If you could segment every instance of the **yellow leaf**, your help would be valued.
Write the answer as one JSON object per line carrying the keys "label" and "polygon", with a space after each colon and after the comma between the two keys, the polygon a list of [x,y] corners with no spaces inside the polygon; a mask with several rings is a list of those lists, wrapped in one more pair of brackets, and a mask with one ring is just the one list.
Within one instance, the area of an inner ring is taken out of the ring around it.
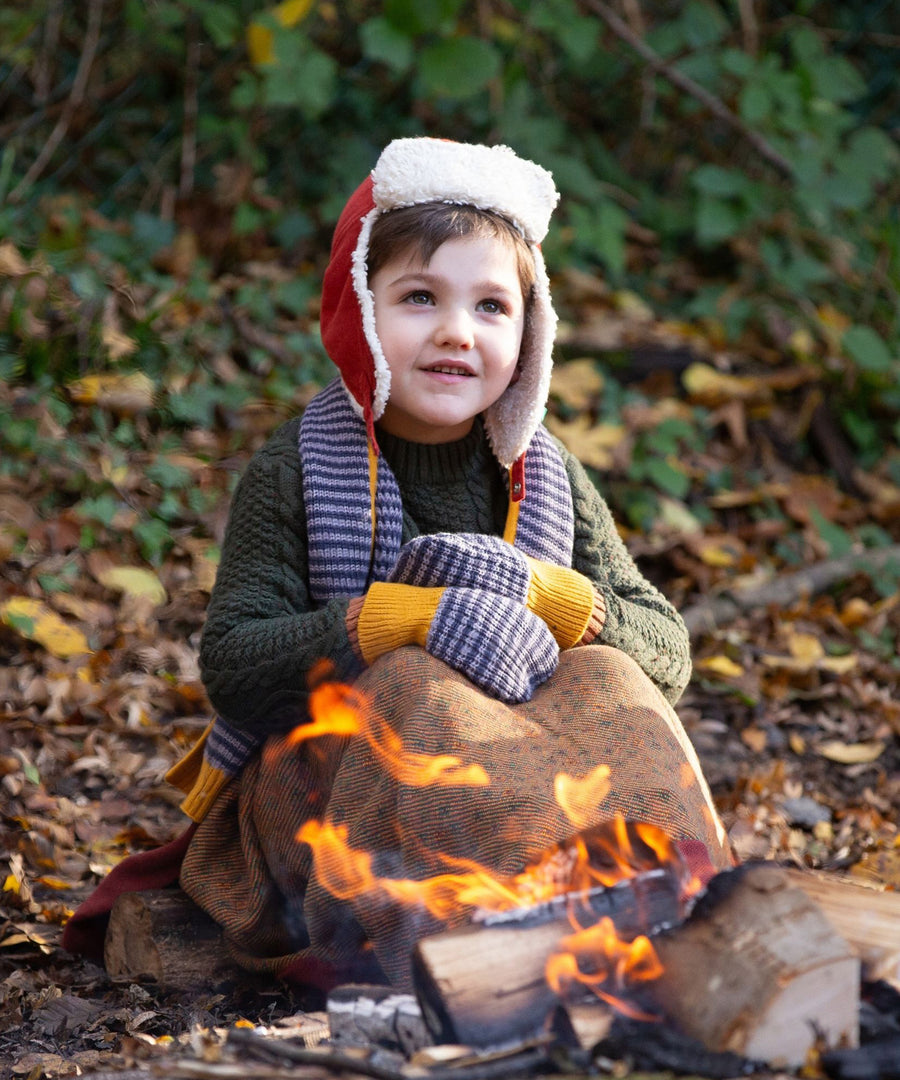
{"label": "yellow leaf", "polygon": [[97,575],[98,581],[108,588],[118,590],[132,597],[149,599],[158,604],[164,603],[167,598],[166,590],[155,573],[148,569],[130,566],[113,566],[101,570]]}
{"label": "yellow leaf", "polygon": [[824,649],[820,640],[815,635],[803,633],[792,633],[789,638],[788,645],[791,655],[797,660],[805,663],[812,667],[824,656]]}
{"label": "yellow leaf", "polygon": [[7,892],[12,892],[17,894],[20,892],[21,884],[20,880],[13,874],[8,874],[4,882],[2,891]]}
{"label": "yellow leaf", "polygon": [[154,384],[148,376],[140,371],[126,374],[100,374],[88,375],[69,384],[68,388],[71,395],[76,402],[84,404],[95,404],[126,413],[135,413],[148,410],[153,406],[154,394]]}
{"label": "yellow leaf", "polygon": [[793,752],[798,755],[802,755],[805,751],[806,745],[804,738],[796,732],[791,732],[788,738],[789,744]]}
{"label": "yellow leaf", "polygon": [[744,674],[744,669],[725,655],[716,655],[698,661],[694,666],[698,669],[728,678],[733,677],[738,677]]}
{"label": "yellow leaf", "polygon": [[582,463],[602,471],[610,468],[613,463],[612,449],[618,445],[626,435],[625,429],[622,425],[602,424],[592,424],[591,419],[583,414],[570,422],[565,422],[553,417],[548,417],[547,426]]}
{"label": "yellow leaf", "polygon": [[42,876],[37,879],[39,883],[56,890],[68,890],[74,887],[73,883],[57,878],[50,876]]}
{"label": "yellow leaf", "polygon": [[807,358],[813,355],[816,345],[815,339],[807,327],[798,327],[790,335],[788,342],[789,347],[795,356],[802,358]]}
{"label": "yellow leaf", "polygon": [[737,538],[729,536],[708,536],[700,534],[691,539],[690,548],[700,559],[705,565],[721,568],[731,567],[736,565],[744,553],[744,546]]}
{"label": "yellow leaf", "polygon": [[28,266],[21,254],[11,241],[3,241],[0,245],[0,276],[18,277],[28,273]]}
{"label": "yellow leaf", "polygon": [[758,504],[767,499],[781,498],[789,494],[790,488],[787,484],[771,483],[762,485],[751,490],[737,490],[722,492],[710,496],[707,500],[709,506],[719,509],[726,509]]}
{"label": "yellow leaf", "polygon": [[581,411],[587,409],[604,388],[604,377],[597,369],[593,359],[576,359],[554,367],[551,379],[550,392],[574,410]]}
{"label": "yellow leaf", "polygon": [[819,661],[818,667],[836,674],[846,674],[856,669],[858,662],[858,656],[852,653],[841,656],[826,657]]}
{"label": "yellow leaf", "polygon": [[[270,28],[258,22],[251,21],[247,29],[247,44],[250,60],[255,65],[273,63],[275,59],[273,34]],[[301,21],[312,8],[314,0],[286,0],[272,9],[270,14],[282,27],[289,28]]]}
{"label": "yellow leaf", "polygon": [[137,342],[115,326],[103,326],[101,333],[101,343],[107,350],[111,359],[117,361],[137,350],[138,346]]}
{"label": "yellow leaf", "polygon": [[40,644],[56,657],[64,659],[77,655],[92,652],[82,632],[66,623],[46,605],[40,601],[25,597],[14,597],[0,606],[0,620],[26,638]]}
{"label": "yellow leaf", "polygon": [[102,457],[99,463],[102,476],[116,487],[123,487],[128,478],[129,474],[129,470],[127,465],[114,465],[110,459],[106,457]]}
{"label": "yellow leaf", "polygon": [[740,377],[720,372],[706,364],[694,362],[683,372],[682,381],[691,398],[708,405],[716,405],[735,400],[742,401],[769,396],[770,390],[762,380],[749,377]]}
{"label": "yellow leaf", "polygon": [[833,739],[817,746],[818,752],[827,759],[842,764],[858,764],[875,762],[885,749],[885,743],[878,741],[848,744]]}

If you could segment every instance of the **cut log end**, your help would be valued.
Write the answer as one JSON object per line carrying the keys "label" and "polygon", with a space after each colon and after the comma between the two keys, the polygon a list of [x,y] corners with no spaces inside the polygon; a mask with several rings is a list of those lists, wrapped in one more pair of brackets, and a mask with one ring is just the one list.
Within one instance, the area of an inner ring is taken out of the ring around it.
{"label": "cut log end", "polygon": [[104,943],[104,964],[111,977],[154,981],[167,990],[206,991],[247,977],[228,956],[220,927],[179,889],[166,889],[123,894],[117,898],[112,908]]}
{"label": "cut log end", "polygon": [[801,1065],[818,1038],[830,1046],[855,1046],[858,1041],[860,966],[857,954],[836,932],[816,903],[801,889],[793,886],[787,873],[775,865],[759,864],[720,874],[685,924],[657,937],[654,946],[665,970],[650,991],[669,1018],[712,1050],[734,1051],[754,1060],[792,1067]]}

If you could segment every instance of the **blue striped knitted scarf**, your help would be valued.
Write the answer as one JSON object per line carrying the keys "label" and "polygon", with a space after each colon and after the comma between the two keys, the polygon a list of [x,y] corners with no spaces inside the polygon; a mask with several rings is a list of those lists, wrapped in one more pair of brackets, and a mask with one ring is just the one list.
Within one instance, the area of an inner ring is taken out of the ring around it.
{"label": "blue striped knitted scarf", "polygon": [[[353,409],[339,379],[334,381],[308,404],[301,421],[299,441],[302,467],[308,538],[310,590],[317,606],[335,597],[361,596],[373,581],[386,581],[401,548],[402,504],[398,483],[383,456],[373,465],[364,422]],[[524,554],[563,566],[571,566],[574,536],[574,517],[571,490],[560,453],[545,429],[538,428],[526,452],[524,481],[526,496],[519,504],[514,543]],[[371,475],[377,474],[375,497],[371,495]]]}

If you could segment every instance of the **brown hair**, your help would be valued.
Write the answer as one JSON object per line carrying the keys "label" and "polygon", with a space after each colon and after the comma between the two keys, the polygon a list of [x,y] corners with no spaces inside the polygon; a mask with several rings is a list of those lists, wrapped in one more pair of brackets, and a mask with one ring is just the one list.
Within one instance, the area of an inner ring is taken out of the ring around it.
{"label": "brown hair", "polygon": [[423,266],[427,266],[437,249],[449,239],[493,237],[507,244],[516,255],[518,275],[527,312],[535,279],[535,264],[529,245],[513,224],[502,215],[467,204],[432,202],[396,209],[380,215],[373,221],[367,260],[368,280],[394,257],[407,250],[419,257]]}

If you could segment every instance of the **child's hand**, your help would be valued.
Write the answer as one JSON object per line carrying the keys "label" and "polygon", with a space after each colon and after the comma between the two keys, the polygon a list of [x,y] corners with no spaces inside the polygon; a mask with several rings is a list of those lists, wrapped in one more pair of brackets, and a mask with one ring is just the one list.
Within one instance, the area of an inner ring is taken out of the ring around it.
{"label": "child's hand", "polygon": [[425,647],[432,655],[458,670],[487,692],[510,704],[529,700],[537,687],[554,673],[558,664],[559,649],[556,641],[545,623],[522,605],[496,594],[477,589],[447,588],[444,593],[428,632]]}
{"label": "child's hand", "polygon": [[461,588],[423,588],[399,583],[377,582],[370,587],[360,606],[352,604],[354,624],[351,635],[362,658],[369,664],[386,652],[415,643],[460,672],[485,691],[509,704],[529,700],[535,689],[557,669],[559,646],[545,622],[519,603],[485,590]]}
{"label": "child's hand", "polygon": [[418,537],[403,546],[388,580],[426,588],[457,587],[486,590],[509,598],[527,607],[546,623],[562,649],[591,642],[602,627],[605,613],[603,599],[585,576],[569,568],[561,567],[528,557],[498,536],[465,533],[438,533]]}

